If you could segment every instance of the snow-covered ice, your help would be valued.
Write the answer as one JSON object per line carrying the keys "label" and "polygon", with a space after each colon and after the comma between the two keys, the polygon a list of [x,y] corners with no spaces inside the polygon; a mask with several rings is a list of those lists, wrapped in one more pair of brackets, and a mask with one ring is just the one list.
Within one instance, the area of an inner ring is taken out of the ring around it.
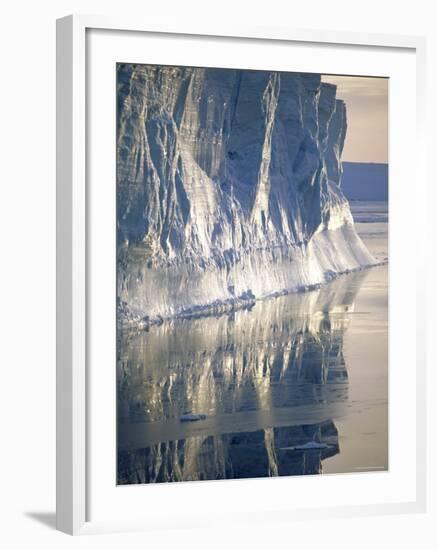
{"label": "snow-covered ice", "polygon": [[221,69],[182,68],[119,64],[117,69],[118,109],[117,178],[118,256],[117,283],[119,320],[132,324],[160,322],[165,318],[226,310],[251,304],[257,299],[288,292],[317,288],[337,275],[374,264],[375,260],[356,233],[348,202],[341,190],[341,158],[347,127],[346,104],[336,98],[336,86],[321,82],[320,75]]}

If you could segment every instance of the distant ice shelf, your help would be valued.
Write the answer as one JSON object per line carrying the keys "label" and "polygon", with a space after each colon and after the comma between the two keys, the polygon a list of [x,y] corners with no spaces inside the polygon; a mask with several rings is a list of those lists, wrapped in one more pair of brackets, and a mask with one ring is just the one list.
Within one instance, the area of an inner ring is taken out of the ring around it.
{"label": "distant ice shelf", "polygon": [[388,201],[388,164],[380,163],[343,162],[343,167],[342,190],[346,197],[352,201]]}

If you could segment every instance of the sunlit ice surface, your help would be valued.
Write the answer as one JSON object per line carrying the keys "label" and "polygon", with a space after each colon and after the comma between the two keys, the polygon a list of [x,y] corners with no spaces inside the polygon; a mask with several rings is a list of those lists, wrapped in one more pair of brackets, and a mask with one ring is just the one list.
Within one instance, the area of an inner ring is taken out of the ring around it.
{"label": "sunlit ice surface", "polygon": [[[123,334],[117,366],[118,400],[118,483],[122,484],[387,470],[388,464],[388,411],[387,264],[342,276],[317,290],[258,301],[249,309],[238,310],[226,315],[168,321],[142,332]],[[352,215],[361,216],[357,228],[366,245],[379,260],[387,259],[387,216],[381,221],[386,204],[352,205]],[[180,417],[188,412],[205,415],[205,419],[181,424]],[[312,441],[320,443],[320,449],[297,449]]]}

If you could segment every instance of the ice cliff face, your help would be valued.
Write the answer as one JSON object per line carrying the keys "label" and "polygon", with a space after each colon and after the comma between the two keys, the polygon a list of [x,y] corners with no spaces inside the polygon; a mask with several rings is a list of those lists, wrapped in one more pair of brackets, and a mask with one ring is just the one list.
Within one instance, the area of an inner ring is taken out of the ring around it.
{"label": "ice cliff face", "polygon": [[346,131],[346,107],[336,96],[335,86],[321,83],[320,75],[236,70],[163,67],[126,64],[117,66],[118,134],[117,157],[118,283],[119,315],[126,319],[170,317],[203,308],[213,308],[318,285],[330,279],[333,275],[375,263],[355,231],[348,203],[340,189],[341,157]]}

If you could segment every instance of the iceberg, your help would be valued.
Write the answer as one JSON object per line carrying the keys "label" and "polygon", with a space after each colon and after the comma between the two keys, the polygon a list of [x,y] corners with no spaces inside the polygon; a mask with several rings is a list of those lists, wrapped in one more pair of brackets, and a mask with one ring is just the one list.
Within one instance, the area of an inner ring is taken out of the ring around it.
{"label": "iceberg", "polygon": [[193,422],[206,419],[206,415],[205,414],[185,413],[187,414],[183,414],[180,418],[180,422]]}
{"label": "iceberg", "polygon": [[297,445],[293,447],[282,447],[281,450],[303,451],[310,451],[326,449],[329,447],[326,443],[321,443],[314,441],[309,441],[309,442],[299,445]]}
{"label": "iceberg", "polygon": [[317,288],[338,275],[377,263],[356,233],[348,202],[341,189],[342,164],[341,157],[347,129],[346,104],[336,97],[336,86],[322,82],[319,74],[117,64],[117,284],[118,318],[123,325],[147,325],[175,317],[218,313],[252,305],[258,299]]}

